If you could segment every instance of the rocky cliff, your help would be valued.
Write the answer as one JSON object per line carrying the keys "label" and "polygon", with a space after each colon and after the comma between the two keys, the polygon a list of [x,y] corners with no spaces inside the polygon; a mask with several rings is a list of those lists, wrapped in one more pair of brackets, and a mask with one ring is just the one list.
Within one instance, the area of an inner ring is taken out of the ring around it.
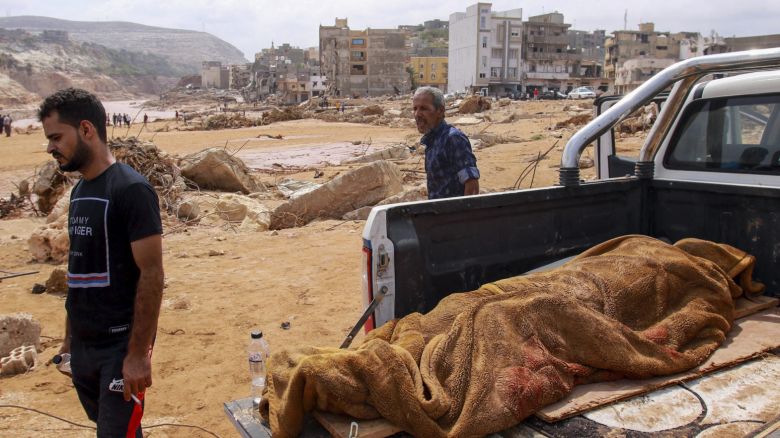
{"label": "rocky cliff", "polygon": [[219,61],[232,64],[248,62],[236,47],[208,33],[188,30],[162,28],[127,22],[81,22],[34,16],[0,17],[0,28],[25,30],[31,33],[39,33],[45,30],[53,30],[66,31],[71,41],[94,43],[113,49],[153,54],[158,55],[168,60],[180,76],[187,74],[199,73],[202,61]]}

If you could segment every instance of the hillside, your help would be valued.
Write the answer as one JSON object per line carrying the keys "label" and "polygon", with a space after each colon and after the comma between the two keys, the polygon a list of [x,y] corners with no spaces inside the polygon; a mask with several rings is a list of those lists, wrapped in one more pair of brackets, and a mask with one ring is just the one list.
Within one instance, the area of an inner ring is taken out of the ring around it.
{"label": "hillside", "polygon": [[244,63],[248,62],[236,47],[208,33],[188,30],[162,28],[127,22],[91,22],[73,21],[37,16],[0,17],[0,28],[25,30],[32,33],[39,33],[45,30],[56,30],[67,31],[71,41],[99,44],[112,49],[154,54],[162,57],[168,60],[180,76],[187,74],[200,73],[201,62],[211,60],[227,63]]}
{"label": "hillside", "polygon": [[70,86],[85,88],[106,98],[117,99],[133,98],[140,95],[158,94],[173,85],[178,78],[178,72],[165,58],[155,55],[111,49],[96,44],[75,42],[65,39],[54,39],[32,34],[22,30],[10,30],[0,29],[0,105],[13,108],[22,108],[59,89]]}

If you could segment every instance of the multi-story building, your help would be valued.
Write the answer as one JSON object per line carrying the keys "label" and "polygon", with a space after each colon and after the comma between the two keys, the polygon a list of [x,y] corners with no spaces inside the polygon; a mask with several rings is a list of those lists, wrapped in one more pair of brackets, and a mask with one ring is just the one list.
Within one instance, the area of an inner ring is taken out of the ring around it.
{"label": "multi-story building", "polygon": [[204,88],[210,88],[227,89],[229,86],[229,79],[230,77],[227,65],[223,67],[220,61],[203,61],[201,69],[201,83]]}
{"label": "multi-story building", "polygon": [[641,23],[638,31],[628,30],[613,31],[613,35],[606,38],[605,49],[604,75],[608,78],[614,80],[615,90],[619,93],[627,93],[638,87],[646,80],[674,62],[696,56],[703,55],[705,47],[703,38],[696,32],[681,32],[675,33],[655,31],[654,23]]}
{"label": "multi-story building", "polygon": [[522,44],[522,9],[515,9],[501,12],[493,11],[491,3],[477,3],[467,8],[466,12],[458,12],[450,15],[449,24],[449,61],[447,89],[452,92],[460,92],[464,91],[501,96],[518,92],[521,86],[522,74],[521,52]]}
{"label": "multi-story building", "polygon": [[422,56],[414,56],[410,58],[410,66],[413,71],[415,82],[417,86],[433,86],[443,90],[447,90],[448,58],[445,56],[434,57]]}
{"label": "multi-story building", "polygon": [[328,77],[328,93],[337,96],[375,96],[408,92],[410,88],[409,76],[405,69],[407,31],[399,29],[382,29],[350,30],[346,19],[337,19],[334,26],[320,26],[319,31],[320,74]]}
{"label": "multi-story building", "polygon": [[567,34],[570,24],[565,23],[563,14],[556,12],[530,17],[524,24],[523,29],[526,49],[523,53],[524,64],[523,69],[526,90],[531,92],[535,89],[544,90],[550,89],[559,90],[567,88],[569,80],[575,75],[578,70],[582,56],[569,50],[569,38]]}

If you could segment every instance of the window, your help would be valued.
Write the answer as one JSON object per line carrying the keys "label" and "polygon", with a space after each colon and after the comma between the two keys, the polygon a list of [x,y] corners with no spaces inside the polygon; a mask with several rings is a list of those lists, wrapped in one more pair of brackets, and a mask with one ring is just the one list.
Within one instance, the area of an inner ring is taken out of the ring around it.
{"label": "window", "polygon": [[436,65],[435,63],[431,63],[431,71],[436,71]]}
{"label": "window", "polygon": [[488,37],[487,36],[483,36],[482,39],[482,48],[486,48],[487,46],[488,41]]}
{"label": "window", "polygon": [[422,73],[419,74],[419,79],[424,79],[424,74]]}
{"label": "window", "polygon": [[513,37],[517,37],[519,36],[519,32],[515,31],[511,31],[510,36]]}
{"label": "window", "polygon": [[419,65],[419,69],[422,70],[424,69],[424,63],[420,63]]}
{"label": "window", "polygon": [[517,49],[510,49],[509,52],[509,59],[517,59],[519,50]]}
{"label": "window", "polygon": [[360,64],[352,64],[351,67],[350,74],[355,75],[365,75],[365,66]]}
{"label": "window", "polygon": [[500,76],[500,68],[496,67],[492,67],[494,68],[491,68],[491,78],[499,78]]}
{"label": "window", "polygon": [[436,75],[435,73],[431,73],[430,78],[432,79],[430,80],[434,80],[436,79]]}
{"label": "window", "polygon": [[780,95],[724,98],[696,101],[690,104],[682,118],[679,127],[673,136],[664,162],[670,168],[703,171],[727,171],[745,173],[768,173],[780,176]]}
{"label": "window", "polygon": [[509,67],[507,73],[508,77],[512,78],[516,78],[517,76],[517,69],[513,67]]}
{"label": "window", "polygon": [[487,27],[486,22],[486,18],[485,16],[481,16],[480,19],[480,27],[481,29],[485,29]]}
{"label": "window", "polygon": [[365,52],[361,51],[353,51],[351,52],[352,58],[352,60],[359,61],[363,61],[365,58]]}
{"label": "window", "polygon": [[485,78],[486,76],[486,74],[484,73],[479,73],[479,78]]}
{"label": "window", "polygon": [[487,67],[487,58],[486,56],[482,56],[482,67]]}
{"label": "window", "polygon": [[361,46],[365,45],[365,40],[362,38],[354,38],[353,40],[352,38],[351,44],[354,46]]}

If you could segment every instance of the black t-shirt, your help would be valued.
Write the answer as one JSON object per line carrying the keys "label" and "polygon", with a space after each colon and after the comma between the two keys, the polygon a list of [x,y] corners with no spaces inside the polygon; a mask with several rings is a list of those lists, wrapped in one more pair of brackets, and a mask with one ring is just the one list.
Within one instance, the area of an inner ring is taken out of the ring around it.
{"label": "black t-shirt", "polygon": [[66,305],[73,336],[85,341],[99,341],[129,334],[131,328],[137,284],[140,272],[134,261],[131,249],[131,242],[162,232],[160,214],[157,195],[146,179],[130,167],[121,163],[115,163],[91,181],[80,180],[72,191],[68,219],[68,231],[70,242],[68,273],[69,290]]}

